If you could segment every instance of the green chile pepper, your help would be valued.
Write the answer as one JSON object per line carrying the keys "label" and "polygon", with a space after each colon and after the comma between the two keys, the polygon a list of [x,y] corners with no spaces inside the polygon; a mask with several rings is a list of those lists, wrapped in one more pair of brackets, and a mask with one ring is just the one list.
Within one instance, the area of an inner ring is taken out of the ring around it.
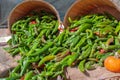
{"label": "green chile pepper", "polygon": [[62,47],[57,47],[59,48],[55,48],[57,49],[53,51],[52,54],[55,55],[61,50],[64,48]]}
{"label": "green chile pepper", "polygon": [[83,36],[76,46],[74,46],[76,47],[72,49],[75,51],[78,47],[80,47],[85,43],[86,39],[87,38]]}
{"label": "green chile pepper", "polygon": [[16,73],[20,71],[21,65],[17,65],[12,71],[12,73]]}
{"label": "green chile pepper", "polygon": [[58,44],[61,45],[65,35],[66,30],[64,30],[60,35],[59,37]]}
{"label": "green chile pepper", "polygon": [[14,56],[20,52],[19,48],[15,48],[17,49],[14,49],[14,51],[10,53],[13,57]]}
{"label": "green chile pepper", "polygon": [[30,65],[31,64],[27,61],[29,60],[25,61],[23,61],[23,65],[21,66],[21,70],[20,75],[22,76],[27,70]]}
{"label": "green chile pepper", "polygon": [[89,61],[85,63],[85,69],[89,70],[94,69],[96,68],[92,65],[96,63],[93,61]]}
{"label": "green chile pepper", "polygon": [[86,30],[87,34],[87,38],[90,39],[88,38],[93,38],[94,37],[93,34],[92,30],[88,29]]}
{"label": "green chile pepper", "polygon": [[53,48],[49,48],[49,50],[47,50],[51,53],[57,49],[59,47],[54,46]]}
{"label": "green chile pepper", "polygon": [[74,61],[77,60],[77,59],[79,55],[78,53],[72,53],[71,57],[68,59],[67,63],[70,67]]}
{"label": "green chile pepper", "polygon": [[74,48],[74,47],[78,42],[80,38],[80,36],[76,36],[73,40],[70,47],[73,48]]}
{"label": "green chile pepper", "polygon": [[108,45],[110,46],[106,47],[106,50],[110,50],[119,49],[120,47],[120,45]]}
{"label": "green chile pepper", "polygon": [[83,51],[84,51],[91,45],[89,45],[88,44],[84,46],[80,49]]}
{"label": "green chile pepper", "polygon": [[25,76],[24,80],[30,80],[31,79],[33,75],[33,71],[29,71],[29,72],[25,74]]}
{"label": "green chile pepper", "polygon": [[94,43],[91,50],[90,54],[89,58],[90,56],[90,58],[94,56],[93,54],[95,53],[97,47],[97,43]]}
{"label": "green chile pepper", "polygon": [[54,59],[56,57],[53,55],[47,55],[49,56],[45,56],[38,64],[38,66],[40,66],[46,62]]}
{"label": "green chile pepper", "polygon": [[80,34],[80,33],[85,31],[87,29],[91,28],[92,25],[88,23],[87,23],[80,25],[80,26],[78,30],[77,30],[76,34]]}
{"label": "green chile pepper", "polygon": [[81,72],[85,72],[85,64],[86,60],[85,59],[81,61],[80,62],[78,66],[78,67]]}
{"label": "green chile pepper", "polygon": [[115,32],[117,35],[120,30],[120,21],[116,27]]}
{"label": "green chile pepper", "polygon": [[52,34],[56,33],[58,29],[59,25],[59,21],[56,21],[56,23],[54,29],[53,28]]}
{"label": "green chile pepper", "polygon": [[91,46],[89,46],[87,50],[82,52],[82,53],[79,57],[80,60],[84,59],[88,57],[89,57],[91,50]]}
{"label": "green chile pepper", "polygon": [[50,48],[53,44],[53,42],[48,42],[50,43],[46,43],[48,44],[46,45],[42,48],[38,50],[36,50],[38,51],[32,54],[27,54],[27,56],[35,56],[39,55],[45,51],[49,49],[47,48]]}

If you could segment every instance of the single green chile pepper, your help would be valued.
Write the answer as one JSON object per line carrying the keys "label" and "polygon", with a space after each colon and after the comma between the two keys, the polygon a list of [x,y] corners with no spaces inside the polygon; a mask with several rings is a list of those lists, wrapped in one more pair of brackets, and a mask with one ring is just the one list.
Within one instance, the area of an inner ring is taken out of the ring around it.
{"label": "single green chile pepper", "polygon": [[21,70],[20,75],[22,76],[26,71],[30,65],[30,63],[28,61],[27,59],[27,61],[23,61],[23,65],[21,66]]}
{"label": "single green chile pepper", "polygon": [[34,75],[31,80],[37,80],[37,76],[39,75]]}
{"label": "single green chile pepper", "polygon": [[96,62],[94,61],[89,61],[85,63],[85,69],[89,70],[94,69],[96,68],[92,65]]}
{"label": "single green chile pepper", "polygon": [[58,31],[59,21],[56,21],[56,23],[54,29],[52,30],[52,34],[56,33]]}
{"label": "single green chile pepper", "polygon": [[110,46],[106,47],[106,50],[110,50],[119,49],[120,47],[120,45],[108,45]]}
{"label": "single green chile pepper", "polygon": [[76,46],[74,46],[76,47],[72,49],[75,51],[78,47],[80,47],[85,43],[86,39],[87,38],[83,36]]}
{"label": "single green chile pepper", "polygon": [[73,35],[69,37],[64,44],[67,45],[74,41],[74,40],[76,36],[77,35]]}
{"label": "single green chile pepper", "polygon": [[21,65],[20,64],[16,66],[12,71],[12,73],[16,73],[20,71]]}
{"label": "single green chile pepper", "polygon": [[55,48],[57,49],[53,51],[52,54],[55,55],[61,50],[64,48],[62,47],[57,47],[59,48]]}
{"label": "single green chile pepper", "polygon": [[85,72],[85,64],[86,60],[85,59],[81,61],[80,62],[78,66],[78,67],[81,72]]}
{"label": "single green chile pepper", "polygon": [[80,60],[84,59],[88,57],[89,57],[91,50],[91,46],[89,46],[87,50],[82,52],[82,53],[79,57]]}
{"label": "single green chile pepper", "polygon": [[103,28],[104,28],[112,22],[110,21],[105,21],[97,23],[96,22],[96,26],[94,27]]}
{"label": "single green chile pepper", "polygon": [[19,48],[16,48],[13,52],[9,53],[13,56],[14,56],[20,52]]}
{"label": "single green chile pepper", "polygon": [[95,55],[93,55],[95,52],[97,47],[97,43],[94,43],[91,50],[89,58],[90,57],[91,58]]}
{"label": "single green chile pepper", "polygon": [[117,37],[115,37],[115,45],[116,45],[120,44],[119,38]]}
{"label": "single green chile pepper", "polygon": [[38,64],[38,66],[40,66],[46,62],[54,59],[56,57],[53,55],[47,55],[49,56],[45,56]]}
{"label": "single green chile pepper", "polygon": [[71,46],[69,47],[73,48],[74,48],[74,47],[78,42],[80,40],[80,36],[76,36],[71,43]]}
{"label": "single green chile pepper", "polygon": [[92,40],[91,39],[87,39],[87,44],[92,46],[93,44]]}
{"label": "single green chile pepper", "polygon": [[80,26],[78,30],[77,30],[76,34],[80,34],[80,33],[85,31],[87,29],[91,28],[92,25],[88,23],[87,23],[80,25]]}
{"label": "single green chile pepper", "polygon": [[53,48],[49,48],[49,50],[47,50],[51,53],[57,49],[59,47],[54,46]]}
{"label": "single green chile pepper", "polygon": [[80,49],[83,51],[84,51],[91,45],[89,45],[88,44],[84,46]]}
{"label": "single green chile pepper", "polygon": [[60,44],[61,43],[66,31],[65,30],[57,36],[54,40],[54,42],[56,42]]}
{"label": "single green chile pepper", "polygon": [[31,79],[33,75],[33,71],[29,71],[29,72],[25,74],[25,76],[24,80],[30,80]]}
{"label": "single green chile pepper", "polygon": [[[71,28],[69,29],[72,29],[78,26],[82,27],[80,26],[84,24],[88,24],[92,22],[90,19],[84,19],[82,20],[77,21],[69,27]],[[80,30],[83,30],[83,26],[82,29]],[[87,25],[83,25],[85,26]],[[89,26],[88,25],[88,27],[89,27]],[[85,28],[86,27],[84,27],[84,28]]]}
{"label": "single green chile pepper", "polygon": [[79,54],[77,53],[72,53],[71,57],[67,60],[67,63],[70,67],[74,61],[78,58]]}
{"label": "single green chile pepper", "polygon": [[88,38],[93,38],[94,37],[93,34],[92,30],[88,29],[86,30],[87,34],[87,38],[90,39]]}
{"label": "single green chile pepper", "polygon": [[53,42],[48,42],[44,47],[38,50],[36,50],[38,51],[32,54],[27,54],[27,56],[35,56],[39,55],[45,51],[49,49],[47,48],[50,48],[53,44]]}
{"label": "single green chile pepper", "polygon": [[46,32],[46,38],[47,36],[47,39],[50,34],[52,29],[48,29]]}
{"label": "single green chile pepper", "polygon": [[72,56],[69,55],[67,56],[60,61],[61,64],[66,64],[67,66],[67,60]]}
{"label": "single green chile pepper", "polygon": [[59,72],[55,72],[55,74],[51,77],[54,78],[63,73],[63,71],[57,71]]}
{"label": "single green chile pepper", "polygon": [[95,41],[96,43],[100,41],[105,41],[109,38],[97,38]]}
{"label": "single green chile pepper", "polygon": [[99,58],[100,60],[103,55],[104,54],[102,54],[98,51],[97,50],[94,54],[94,57],[99,60]]}
{"label": "single green chile pepper", "polygon": [[108,38],[108,40],[106,42],[106,46],[108,46],[112,43],[113,43],[114,40],[113,37],[112,38]]}
{"label": "single green chile pepper", "polygon": [[95,16],[95,17],[92,22],[97,22],[97,21],[102,19],[106,17],[104,16]]}
{"label": "single green chile pepper", "polygon": [[60,35],[59,37],[58,44],[61,45],[65,35],[66,30],[64,30]]}
{"label": "single green chile pepper", "polygon": [[67,29],[65,29],[65,34],[62,42],[65,43],[66,41],[67,39],[68,41],[69,35],[69,30]]}
{"label": "single green chile pepper", "polygon": [[27,61],[30,63],[36,62],[40,60],[39,56],[35,56],[37,57],[33,57],[33,58]]}
{"label": "single green chile pepper", "polygon": [[116,35],[120,30],[120,21],[116,27],[115,31]]}

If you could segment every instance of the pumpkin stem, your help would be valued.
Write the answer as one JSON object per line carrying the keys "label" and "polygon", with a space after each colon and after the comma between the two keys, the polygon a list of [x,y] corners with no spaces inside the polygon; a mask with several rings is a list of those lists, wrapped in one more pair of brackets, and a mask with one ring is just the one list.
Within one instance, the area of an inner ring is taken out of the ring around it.
{"label": "pumpkin stem", "polygon": [[115,58],[120,58],[120,54],[117,52],[115,52]]}

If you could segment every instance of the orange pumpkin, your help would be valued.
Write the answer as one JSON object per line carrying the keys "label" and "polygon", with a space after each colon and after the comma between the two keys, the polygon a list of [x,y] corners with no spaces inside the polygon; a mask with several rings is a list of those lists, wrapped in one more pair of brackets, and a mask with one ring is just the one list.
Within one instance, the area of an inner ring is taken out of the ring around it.
{"label": "orange pumpkin", "polygon": [[120,73],[120,58],[116,58],[115,56],[110,56],[106,58],[104,62],[104,65],[107,70],[118,73],[119,71]]}

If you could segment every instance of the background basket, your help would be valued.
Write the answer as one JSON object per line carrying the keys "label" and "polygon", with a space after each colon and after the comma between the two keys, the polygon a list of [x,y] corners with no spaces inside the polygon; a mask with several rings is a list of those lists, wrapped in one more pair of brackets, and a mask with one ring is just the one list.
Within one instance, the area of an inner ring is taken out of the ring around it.
{"label": "background basket", "polygon": [[28,13],[34,10],[44,10],[51,13],[55,15],[59,21],[60,23],[60,19],[59,14],[55,8],[50,4],[43,0],[27,0],[23,1],[23,2],[19,4],[14,8],[13,9],[10,13],[8,19],[8,29],[10,30],[11,27],[13,23],[20,19],[28,14],[30,14]]}
{"label": "background basket", "polygon": [[120,20],[120,12],[118,7],[110,0],[78,0],[73,4],[72,5],[68,10],[64,18],[64,23],[65,27],[69,26],[68,17],[69,17],[74,20],[77,16],[78,17],[89,14],[98,13],[102,13],[107,12],[112,15],[117,19]]}

